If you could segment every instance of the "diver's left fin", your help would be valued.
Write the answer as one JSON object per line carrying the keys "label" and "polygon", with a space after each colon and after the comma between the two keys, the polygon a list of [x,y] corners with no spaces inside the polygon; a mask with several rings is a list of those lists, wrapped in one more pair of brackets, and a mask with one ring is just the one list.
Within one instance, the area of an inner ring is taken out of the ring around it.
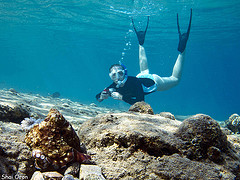
{"label": "diver's left fin", "polygon": [[187,42],[189,37],[191,27],[192,17],[192,9],[191,7],[190,18],[188,29],[186,33],[181,34],[179,23],[178,12],[177,15],[177,23],[179,38],[178,51],[182,53],[183,53],[186,47]]}
{"label": "diver's left fin", "polygon": [[143,45],[145,40],[145,36],[148,28],[149,22],[149,15],[148,18],[147,23],[145,31],[137,31],[134,23],[133,18],[132,19],[133,27],[137,36],[138,40],[140,45]]}

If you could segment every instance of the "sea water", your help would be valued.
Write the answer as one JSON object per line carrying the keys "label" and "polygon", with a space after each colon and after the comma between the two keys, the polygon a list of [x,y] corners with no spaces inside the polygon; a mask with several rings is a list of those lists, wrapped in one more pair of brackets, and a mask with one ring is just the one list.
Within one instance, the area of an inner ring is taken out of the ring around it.
{"label": "sea water", "polygon": [[38,93],[44,96],[59,91],[62,97],[84,103],[94,103],[98,105],[123,109],[128,109],[129,105],[123,102],[109,99],[99,103],[95,100],[95,95],[112,83],[108,75],[108,70],[111,65],[121,61],[128,69],[128,75],[135,76],[139,73],[138,54],[138,42],[132,27],[131,19],[133,18],[138,29],[145,29],[148,15],[150,20],[144,46],[146,50],[150,71],[163,77],[171,75],[174,64],[178,55],[177,47],[178,43],[178,36],[176,20],[176,16],[178,12],[182,32],[187,30],[191,7],[193,10],[192,27],[186,51],[186,58],[184,66],[182,79],[179,85],[167,91],[154,93],[146,96],[146,102],[151,105],[155,113],[167,111],[177,115],[190,115],[198,113],[207,114],[217,120],[226,120],[232,113],[240,113],[240,57],[239,53],[240,47],[240,2],[236,0],[221,0],[217,1],[209,0],[126,0],[122,1],[112,0],[87,0],[79,1],[71,0],[67,1],[39,0],[0,0],[0,89],[14,88],[17,92]]}

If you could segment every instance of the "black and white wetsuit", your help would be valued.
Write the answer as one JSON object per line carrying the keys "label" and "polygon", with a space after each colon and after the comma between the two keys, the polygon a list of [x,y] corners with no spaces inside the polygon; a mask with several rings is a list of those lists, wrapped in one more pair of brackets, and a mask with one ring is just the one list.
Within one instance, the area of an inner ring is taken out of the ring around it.
{"label": "black and white wetsuit", "polygon": [[[115,91],[116,92],[120,93],[123,97],[122,96],[122,100],[132,105],[133,104],[140,101],[144,101],[144,96],[151,93],[156,91],[157,89],[157,87],[155,81],[149,78],[139,78],[131,76],[128,76],[128,78],[123,87],[119,87],[119,88],[116,87],[116,83],[113,83],[105,89],[109,89],[113,88]],[[96,95],[96,98],[99,99],[101,94],[101,91],[100,93]]]}

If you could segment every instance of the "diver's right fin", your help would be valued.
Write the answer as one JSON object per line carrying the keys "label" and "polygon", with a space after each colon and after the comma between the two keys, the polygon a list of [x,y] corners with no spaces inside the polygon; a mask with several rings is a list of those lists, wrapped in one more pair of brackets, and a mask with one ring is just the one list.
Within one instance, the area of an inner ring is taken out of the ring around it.
{"label": "diver's right fin", "polygon": [[183,53],[186,47],[187,42],[189,37],[191,27],[192,15],[192,9],[191,7],[190,13],[190,17],[188,29],[186,33],[181,34],[179,23],[178,12],[177,15],[177,24],[179,36],[179,40],[178,49],[179,52]]}
{"label": "diver's right fin", "polygon": [[133,27],[137,36],[138,40],[140,45],[143,45],[145,40],[145,36],[148,28],[149,22],[149,17],[148,15],[147,25],[145,31],[138,31],[136,30],[135,25],[133,19],[132,17],[132,19]]}

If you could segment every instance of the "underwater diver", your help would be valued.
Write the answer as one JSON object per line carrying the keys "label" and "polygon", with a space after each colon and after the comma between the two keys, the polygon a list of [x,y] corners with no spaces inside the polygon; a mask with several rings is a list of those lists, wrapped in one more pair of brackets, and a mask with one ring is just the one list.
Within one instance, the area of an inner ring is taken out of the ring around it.
{"label": "underwater diver", "polygon": [[139,57],[140,73],[136,77],[128,76],[127,72],[127,68],[122,64],[115,64],[110,67],[109,71],[109,75],[113,83],[98,94],[96,95],[96,99],[100,102],[109,97],[118,100],[122,100],[132,105],[133,104],[140,101],[144,101],[144,96],[151,93],[158,91],[164,91],[169,89],[177,85],[181,78],[184,60],[185,54],[185,50],[187,42],[189,37],[191,25],[192,15],[192,8],[190,14],[190,19],[188,29],[186,33],[181,34],[179,23],[178,13],[177,16],[177,23],[179,38],[178,51],[180,52],[174,65],[172,75],[169,77],[161,77],[156,74],[150,74],[149,72],[147,59],[144,47],[143,46],[149,22],[149,15],[148,18],[147,25],[145,31],[137,31],[135,27],[133,19],[132,20],[133,27],[137,36],[139,44]]}

